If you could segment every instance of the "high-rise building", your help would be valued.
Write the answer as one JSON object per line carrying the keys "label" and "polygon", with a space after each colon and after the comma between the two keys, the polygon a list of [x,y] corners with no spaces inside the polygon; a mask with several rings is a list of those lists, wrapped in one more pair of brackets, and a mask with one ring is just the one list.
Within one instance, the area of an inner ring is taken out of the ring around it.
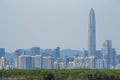
{"label": "high-rise building", "polygon": [[115,48],[112,48],[112,52],[110,58],[111,56],[111,67],[114,68],[115,68],[115,67],[117,63],[116,61],[117,61],[116,57],[117,59],[117,54]]}
{"label": "high-rise building", "polygon": [[34,59],[32,58],[35,58],[29,55],[21,55],[20,57],[19,55],[18,62],[19,60],[18,67],[20,69],[33,69],[34,67],[33,68],[34,64],[34,60],[33,62]]}
{"label": "high-rise building", "polygon": [[111,56],[112,52],[112,41],[110,40],[106,40],[103,45],[102,51],[103,57],[103,59],[106,59],[107,63],[107,68],[110,69],[111,64],[111,60],[112,54]]}
{"label": "high-rise building", "polygon": [[52,56],[53,52],[53,50],[51,49],[45,49],[43,53],[42,52],[42,56]]}
{"label": "high-rise building", "polygon": [[18,61],[18,57],[24,54],[24,49],[18,49],[14,52],[15,56],[15,62],[14,66],[17,70],[18,68],[19,63],[18,65],[19,62]]}
{"label": "high-rise building", "polygon": [[5,48],[0,48],[0,57],[5,57]]}
{"label": "high-rise building", "polygon": [[89,23],[88,36],[88,52],[89,56],[94,56],[96,52],[96,27],[95,14],[93,8],[91,8],[89,16]]}
{"label": "high-rise building", "polygon": [[52,57],[50,56],[46,56],[48,57],[43,57],[42,60],[42,68],[45,69],[52,69],[53,68],[53,64],[54,62]]}
{"label": "high-rise building", "polygon": [[42,67],[42,56],[41,55],[37,55],[33,57],[35,57],[34,64],[35,62],[34,67],[36,69],[41,69]]}
{"label": "high-rise building", "polygon": [[89,68],[91,69],[95,69],[95,56],[90,56],[89,59],[89,64],[90,64]]}
{"label": "high-rise building", "polygon": [[119,53],[116,57],[116,63],[119,64],[120,64],[120,55]]}
{"label": "high-rise building", "polygon": [[0,69],[3,69],[5,66],[5,48],[0,48]]}
{"label": "high-rise building", "polygon": [[53,52],[53,57],[56,58],[60,58],[60,47],[56,47]]}
{"label": "high-rise building", "polygon": [[5,58],[4,57],[0,57],[0,69],[4,69],[5,67]]}
{"label": "high-rise building", "polygon": [[32,47],[31,51],[32,53],[30,54],[34,56],[35,55],[40,55],[40,47]]}
{"label": "high-rise building", "polygon": [[32,50],[30,49],[24,49],[24,55],[32,55]]}
{"label": "high-rise building", "polygon": [[102,50],[96,50],[95,58],[98,59],[102,59]]}

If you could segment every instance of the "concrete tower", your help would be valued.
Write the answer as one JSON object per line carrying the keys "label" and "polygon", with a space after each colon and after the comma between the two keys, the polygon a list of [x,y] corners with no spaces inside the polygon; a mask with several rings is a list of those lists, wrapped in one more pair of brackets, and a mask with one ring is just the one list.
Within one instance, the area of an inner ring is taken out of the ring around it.
{"label": "concrete tower", "polygon": [[88,36],[88,55],[91,56],[95,56],[96,50],[96,27],[95,29],[96,25],[95,18],[95,14],[93,8],[91,8],[89,16],[89,23]]}

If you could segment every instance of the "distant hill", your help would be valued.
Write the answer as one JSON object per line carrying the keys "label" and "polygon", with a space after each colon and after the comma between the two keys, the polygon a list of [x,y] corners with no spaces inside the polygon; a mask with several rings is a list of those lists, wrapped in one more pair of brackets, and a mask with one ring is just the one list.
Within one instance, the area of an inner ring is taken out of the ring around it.
{"label": "distant hill", "polygon": [[[66,57],[64,56],[73,57],[75,55],[76,55],[82,56],[83,55],[82,51],[78,50],[66,49],[64,49],[60,51],[61,58],[62,57]],[[5,55],[6,59],[10,59],[15,57],[15,54],[13,53],[7,53],[7,51]],[[44,50],[42,49],[39,51],[42,53],[44,53]]]}
{"label": "distant hill", "polygon": [[82,56],[82,54],[83,56],[82,51],[78,50],[66,49],[62,50],[61,49],[60,55],[61,53],[61,57],[66,57],[64,56],[73,57],[75,55],[77,55]]}

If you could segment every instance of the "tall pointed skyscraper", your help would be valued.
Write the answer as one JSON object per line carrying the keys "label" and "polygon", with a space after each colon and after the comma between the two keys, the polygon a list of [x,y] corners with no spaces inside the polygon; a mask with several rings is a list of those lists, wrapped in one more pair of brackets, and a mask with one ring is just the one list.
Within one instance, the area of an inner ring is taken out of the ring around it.
{"label": "tall pointed skyscraper", "polygon": [[95,56],[96,50],[96,28],[95,15],[93,8],[91,8],[89,16],[89,23],[88,36],[88,55],[91,56]]}

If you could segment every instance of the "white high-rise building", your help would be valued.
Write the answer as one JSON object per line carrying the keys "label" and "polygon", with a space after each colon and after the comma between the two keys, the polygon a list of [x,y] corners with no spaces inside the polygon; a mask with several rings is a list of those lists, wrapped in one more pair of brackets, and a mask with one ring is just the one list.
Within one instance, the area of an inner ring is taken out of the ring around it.
{"label": "white high-rise building", "polygon": [[19,56],[18,61],[18,69],[26,69],[26,56]]}
{"label": "white high-rise building", "polygon": [[35,58],[29,55],[21,55],[20,57],[19,55],[18,62],[18,68],[21,69],[33,69],[34,64],[34,60],[33,59]]}
{"label": "white high-rise building", "polygon": [[34,59],[35,62],[33,63],[35,63],[34,66],[35,69],[41,69],[42,67],[42,56],[41,55],[38,55],[34,56],[35,61]]}
{"label": "white high-rise building", "polygon": [[4,57],[0,57],[0,69],[4,69],[5,67],[5,58]]}
{"label": "white high-rise building", "polygon": [[110,40],[106,40],[103,45],[102,52],[103,56],[103,60],[104,58],[107,62],[107,69],[110,69],[111,64],[112,60],[111,61],[112,57],[111,59],[112,55],[112,41]]}
{"label": "white high-rise building", "polygon": [[51,56],[46,56],[48,57],[43,57],[42,60],[42,68],[47,69],[52,69],[53,67],[53,60]]}

